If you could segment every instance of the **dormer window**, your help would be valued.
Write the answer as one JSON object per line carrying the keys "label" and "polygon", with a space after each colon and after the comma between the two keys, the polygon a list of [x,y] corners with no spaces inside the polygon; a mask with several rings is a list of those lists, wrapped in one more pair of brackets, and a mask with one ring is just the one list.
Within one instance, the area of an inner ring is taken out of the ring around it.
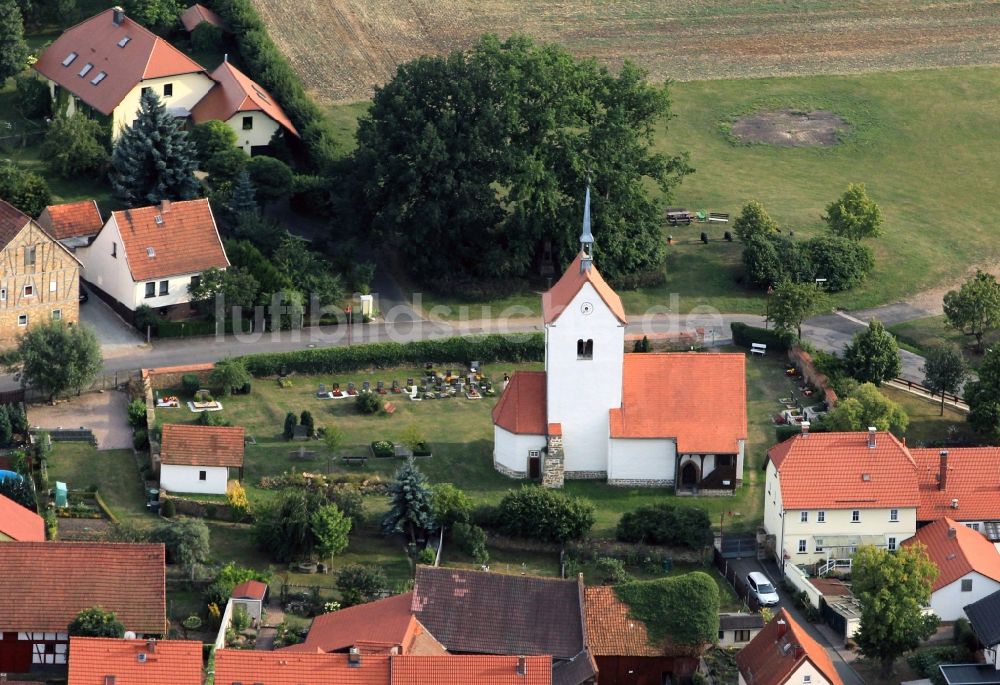
{"label": "dormer window", "polygon": [[107,74],[103,71],[101,71],[89,82],[93,85],[97,85],[106,78]]}
{"label": "dormer window", "polygon": [[70,52],[62,62],[62,65],[65,67],[70,65],[77,57],[78,53],[74,52]]}
{"label": "dormer window", "polygon": [[591,339],[586,340],[580,339],[577,343],[577,356],[578,360],[593,360],[593,340]]}
{"label": "dormer window", "polygon": [[119,40],[117,44],[119,48],[123,48],[129,43],[131,39],[129,36],[126,36]]}

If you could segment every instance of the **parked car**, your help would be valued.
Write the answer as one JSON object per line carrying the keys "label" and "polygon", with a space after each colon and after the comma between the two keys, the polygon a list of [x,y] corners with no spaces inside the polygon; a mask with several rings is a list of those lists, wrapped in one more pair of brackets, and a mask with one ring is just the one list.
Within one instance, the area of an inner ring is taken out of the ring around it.
{"label": "parked car", "polygon": [[768,606],[777,605],[780,600],[775,588],[764,574],[759,572],[751,572],[746,579],[751,594],[755,596],[759,603],[764,606]]}
{"label": "parked car", "polygon": [[89,296],[87,292],[81,283],[79,286],[79,296],[78,294],[79,303],[82,304],[88,302]]}

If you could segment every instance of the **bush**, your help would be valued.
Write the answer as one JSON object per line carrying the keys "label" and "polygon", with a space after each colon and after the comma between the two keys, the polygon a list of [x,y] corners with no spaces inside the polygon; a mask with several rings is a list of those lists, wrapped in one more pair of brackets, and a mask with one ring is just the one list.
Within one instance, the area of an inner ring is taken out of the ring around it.
{"label": "bush", "polygon": [[600,557],[596,563],[596,567],[601,584],[618,584],[630,581],[631,577],[626,570],[624,562],[622,560],[610,557]]}
{"label": "bush", "polygon": [[500,524],[500,514],[499,507],[492,505],[478,505],[473,510],[471,516],[472,523],[478,526],[488,529],[498,529]]}
{"label": "bush", "polygon": [[391,458],[395,456],[394,446],[390,441],[382,440],[379,440],[371,442],[371,449],[375,458]]}
{"label": "bush", "polygon": [[293,175],[288,165],[272,157],[260,155],[249,160],[246,167],[257,193],[257,197],[262,206],[270,202],[275,202],[287,198],[292,191]]}
{"label": "bush", "polygon": [[808,255],[811,263],[814,278],[826,278],[825,289],[830,292],[838,292],[850,289],[862,283],[874,268],[875,264],[873,251],[870,247],[850,239],[831,234],[818,236],[806,242],[804,248]]}
{"label": "bush", "polygon": [[51,194],[45,179],[38,174],[21,169],[8,161],[0,162],[0,196],[12,205],[29,216],[36,217],[51,203]]}
{"label": "bush", "polygon": [[241,388],[250,382],[250,375],[242,361],[238,359],[222,359],[216,363],[214,368],[210,375],[210,382],[221,391],[222,396],[227,397],[235,390]]}
{"label": "bush", "polygon": [[938,667],[941,664],[960,663],[967,660],[970,656],[963,647],[955,646],[943,646],[923,649],[915,652],[906,658],[908,663],[919,675],[925,678],[930,678],[933,685],[946,685]]}
{"label": "bush", "polygon": [[160,511],[161,515],[166,518],[173,518],[176,514],[176,505],[172,499],[166,499],[162,504]]}
{"label": "bush", "polygon": [[145,402],[140,399],[135,399],[130,402],[128,406],[128,423],[133,429],[146,428],[147,418],[147,410]]}
{"label": "bush", "polygon": [[327,489],[327,497],[330,502],[338,507],[343,514],[351,519],[355,528],[360,524],[364,517],[365,512],[364,503],[364,497],[358,486],[351,484],[340,484]]}
{"label": "bush", "polygon": [[590,530],[594,522],[594,507],[589,501],[553,490],[536,486],[525,486],[504,496],[499,506],[499,527],[501,532],[507,535],[546,542],[562,543],[584,537]]}
{"label": "bush", "polygon": [[99,122],[88,118],[80,112],[70,117],[57,117],[50,125],[41,149],[43,157],[50,172],[64,178],[69,178],[98,173],[109,163],[109,153],[104,144],[104,133]]}
{"label": "bush", "polygon": [[191,34],[190,39],[192,49],[198,52],[208,52],[213,53],[217,51],[222,43],[224,36],[221,28],[208,22],[201,22],[194,30]]}
{"label": "bush", "polygon": [[489,557],[487,546],[487,539],[485,531],[477,525],[459,522],[452,527],[452,539],[456,547],[465,554],[473,558],[477,564],[484,565],[488,563]]}
{"label": "bush", "polygon": [[659,544],[700,549],[710,544],[712,540],[711,523],[707,514],[703,509],[692,507],[679,507],[667,501],[656,504],[644,506],[624,514],[619,521],[616,531],[617,540],[632,543]]}
{"label": "bush", "polygon": [[434,549],[428,547],[421,550],[418,554],[417,563],[424,565],[433,565],[436,559],[436,554]]}
{"label": "bush", "polygon": [[142,452],[149,449],[149,443],[147,430],[143,429],[137,429],[133,435],[133,446],[136,451]]}
{"label": "bush", "polygon": [[189,397],[194,397],[195,395],[201,387],[201,382],[198,376],[194,374],[183,374],[181,381],[182,389],[184,394]]}
{"label": "bush", "polygon": [[297,213],[319,217],[324,217],[329,215],[331,205],[330,188],[330,180],[326,177],[303,175],[294,175],[290,205]]}
{"label": "bush", "polygon": [[786,352],[794,342],[794,335],[773,330],[763,329],[734,321],[731,325],[734,345],[750,349],[753,342],[767,345],[768,351],[773,351]]}
{"label": "bush", "polygon": [[310,410],[303,410],[301,413],[299,423],[306,428],[307,434],[311,438],[315,433],[315,422]]}
{"label": "bush", "polygon": [[953,639],[956,646],[965,650],[970,654],[976,652],[979,648],[979,641],[967,618],[963,617],[956,620],[953,627]]}
{"label": "bush", "polygon": [[380,403],[379,398],[375,393],[369,392],[361,392],[356,396],[355,405],[358,411],[363,414],[373,414],[378,412],[380,408]]}
{"label": "bush", "polygon": [[343,606],[347,607],[370,602],[378,598],[382,591],[386,589],[388,582],[384,573],[380,567],[352,564],[343,568],[338,572],[335,585],[340,592]]}
{"label": "bush", "polygon": [[207,426],[228,426],[232,424],[229,421],[223,418],[219,412],[212,412],[207,411],[199,413],[197,420],[198,425]]}
{"label": "bush", "polygon": [[224,181],[232,182],[246,168],[250,158],[241,148],[233,147],[228,147],[214,153],[201,164],[203,170],[209,174],[213,187]]}
{"label": "bush", "polygon": [[43,119],[52,116],[52,101],[49,88],[43,80],[36,78],[32,75],[20,75],[15,78],[17,99],[17,106],[23,116],[27,119]]}
{"label": "bush", "polygon": [[297,425],[297,418],[294,412],[288,411],[286,415],[283,428],[283,437],[287,440],[293,439],[295,433],[295,429]]}

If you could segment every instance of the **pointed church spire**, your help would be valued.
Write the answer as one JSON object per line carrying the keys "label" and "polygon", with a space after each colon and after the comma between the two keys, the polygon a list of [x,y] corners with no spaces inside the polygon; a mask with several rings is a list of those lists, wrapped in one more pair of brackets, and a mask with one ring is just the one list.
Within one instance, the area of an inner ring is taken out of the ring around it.
{"label": "pointed church spire", "polygon": [[593,262],[593,246],[594,240],[591,228],[590,191],[589,178],[586,191],[582,232],[580,237],[581,249],[581,272],[589,271]]}

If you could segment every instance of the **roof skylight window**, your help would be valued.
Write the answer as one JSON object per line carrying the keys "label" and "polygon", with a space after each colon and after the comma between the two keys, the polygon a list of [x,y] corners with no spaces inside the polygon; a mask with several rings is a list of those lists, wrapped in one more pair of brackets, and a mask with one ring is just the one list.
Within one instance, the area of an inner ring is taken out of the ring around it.
{"label": "roof skylight window", "polygon": [[75,60],[79,53],[74,52],[70,52],[62,62],[62,66],[68,66]]}
{"label": "roof skylight window", "polygon": [[155,251],[153,247],[147,247],[146,252],[147,252],[147,256],[151,258],[156,256],[155,255]]}
{"label": "roof skylight window", "polygon": [[78,74],[79,77],[84,77],[93,67],[93,63],[86,63],[81,69]]}
{"label": "roof skylight window", "polygon": [[131,39],[129,36],[125,36],[117,42],[117,44],[119,48],[123,48],[129,43]]}
{"label": "roof skylight window", "polygon": [[90,81],[92,85],[97,85],[106,78],[107,74],[103,71],[101,71]]}

